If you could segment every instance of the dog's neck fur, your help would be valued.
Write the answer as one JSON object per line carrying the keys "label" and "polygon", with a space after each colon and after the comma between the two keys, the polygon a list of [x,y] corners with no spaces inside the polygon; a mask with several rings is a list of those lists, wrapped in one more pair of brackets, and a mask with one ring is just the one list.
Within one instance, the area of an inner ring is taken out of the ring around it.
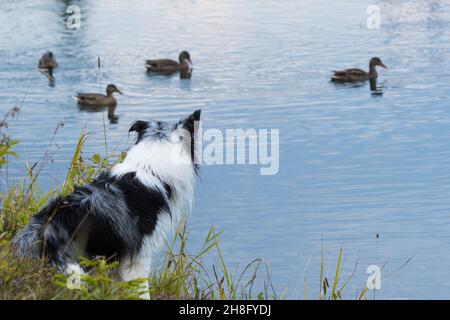
{"label": "dog's neck fur", "polygon": [[162,193],[167,195],[166,185],[170,186],[170,197],[168,197],[168,201],[172,216],[172,218],[179,218],[183,213],[187,215],[191,211],[195,185],[195,172],[189,152],[179,143],[175,143],[167,141],[152,140],[144,139],[129,150],[126,157],[123,162],[114,166],[111,171],[111,175],[119,177],[127,173],[136,172],[136,177],[142,183],[150,188],[156,188]]}

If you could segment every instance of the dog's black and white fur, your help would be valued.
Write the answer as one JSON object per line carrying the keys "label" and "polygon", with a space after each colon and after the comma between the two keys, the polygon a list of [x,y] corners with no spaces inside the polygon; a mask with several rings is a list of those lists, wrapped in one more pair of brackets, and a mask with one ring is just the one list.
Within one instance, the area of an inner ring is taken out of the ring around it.
{"label": "dog's black and white fur", "polygon": [[118,274],[122,280],[129,280],[148,276],[153,255],[162,249],[165,237],[183,214],[189,212],[192,206],[197,170],[194,152],[195,127],[199,120],[201,111],[197,110],[185,119],[175,123],[156,121],[136,121],[129,130],[137,133],[137,142],[128,152],[123,162],[116,165],[109,172],[105,172],[88,185],[76,188],[72,194],[55,199],[33,217],[30,222],[14,239],[13,244],[19,254],[34,258],[46,257],[52,265],[67,273],[84,272],[77,263],[80,256],[91,258],[102,256],[118,261]]}

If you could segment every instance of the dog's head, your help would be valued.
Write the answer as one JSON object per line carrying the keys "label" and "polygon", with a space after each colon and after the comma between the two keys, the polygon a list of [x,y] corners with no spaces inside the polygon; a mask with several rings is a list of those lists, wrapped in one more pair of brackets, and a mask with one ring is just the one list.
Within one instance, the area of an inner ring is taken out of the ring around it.
{"label": "dog's head", "polygon": [[197,110],[187,117],[177,122],[169,122],[153,120],[146,121],[140,120],[134,122],[128,132],[133,132],[137,133],[136,145],[141,144],[145,144],[153,148],[155,145],[164,146],[164,148],[171,148],[178,153],[186,153],[194,165],[195,161],[195,136],[196,129],[200,120],[201,110]]}

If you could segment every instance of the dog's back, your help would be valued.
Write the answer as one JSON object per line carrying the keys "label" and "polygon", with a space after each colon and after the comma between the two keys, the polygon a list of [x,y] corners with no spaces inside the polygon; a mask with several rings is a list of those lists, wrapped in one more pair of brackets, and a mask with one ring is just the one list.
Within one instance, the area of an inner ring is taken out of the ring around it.
{"label": "dog's back", "polygon": [[109,260],[120,260],[127,256],[133,256],[139,253],[144,237],[153,233],[159,214],[170,214],[167,195],[145,186],[136,179],[135,173],[129,173],[117,178],[112,176],[108,173],[103,173],[90,184],[76,189],[73,193],[63,198],[56,199],[51,202],[42,210],[32,218],[30,222],[14,239],[13,244],[19,254],[32,258],[46,257],[52,265],[64,270],[70,264],[76,263],[78,256],[84,256],[91,259],[97,256],[103,256]]}
{"label": "dog's back", "polygon": [[[13,239],[13,245],[19,254],[32,258],[45,257],[53,265],[64,271],[75,264],[80,256],[91,258],[102,256],[110,260],[118,260],[122,279],[131,279],[148,275],[152,255],[161,249],[167,232],[179,219],[184,212],[188,212],[191,208],[197,168],[194,162],[194,148],[186,143],[194,140],[194,122],[199,121],[200,111],[196,111],[189,117],[174,124],[159,122],[150,122],[138,121],[130,130],[138,132],[138,138],[135,146],[131,148],[123,162],[117,165],[109,172],[105,172],[88,185],[76,188],[72,194],[55,199],[31,219],[29,224]],[[190,135],[190,139],[172,139],[173,134]],[[170,161],[173,154],[177,154],[177,161]]]}

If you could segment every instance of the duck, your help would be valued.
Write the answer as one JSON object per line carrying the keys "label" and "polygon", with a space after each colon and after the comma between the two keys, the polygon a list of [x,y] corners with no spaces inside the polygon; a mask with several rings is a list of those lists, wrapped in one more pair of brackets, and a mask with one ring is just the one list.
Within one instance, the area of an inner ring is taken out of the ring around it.
{"label": "duck", "polygon": [[50,80],[54,80],[53,77],[53,69],[58,67],[58,62],[57,64],[54,54],[50,51],[46,51],[40,59],[38,63],[38,67],[41,73],[42,73],[47,76]]}
{"label": "duck", "polygon": [[94,93],[78,93],[76,97],[75,97],[80,105],[94,106],[114,106],[118,103],[113,95],[114,91],[120,94],[124,94],[113,84],[109,84],[106,88],[106,95]]}
{"label": "duck", "polygon": [[366,81],[370,79],[375,79],[379,76],[376,70],[376,66],[379,66],[388,69],[383,63],[380,58],[376,57],[372,57],[369,63],[369,72],[360,69],[354,68],[337,71],[333,71],[333,74],[330,81],[337,82],[359,82]]}
{"label": "duck", "polygon": [[162,74],[166,75],[170,75],[177,72],[180,72],[180,78],[190,78],[192,71],[192,63],[189,52],[183,50],[179,55],[179,62],[173,60],[167,59],[146,60],[146,67],[148,72]]}

